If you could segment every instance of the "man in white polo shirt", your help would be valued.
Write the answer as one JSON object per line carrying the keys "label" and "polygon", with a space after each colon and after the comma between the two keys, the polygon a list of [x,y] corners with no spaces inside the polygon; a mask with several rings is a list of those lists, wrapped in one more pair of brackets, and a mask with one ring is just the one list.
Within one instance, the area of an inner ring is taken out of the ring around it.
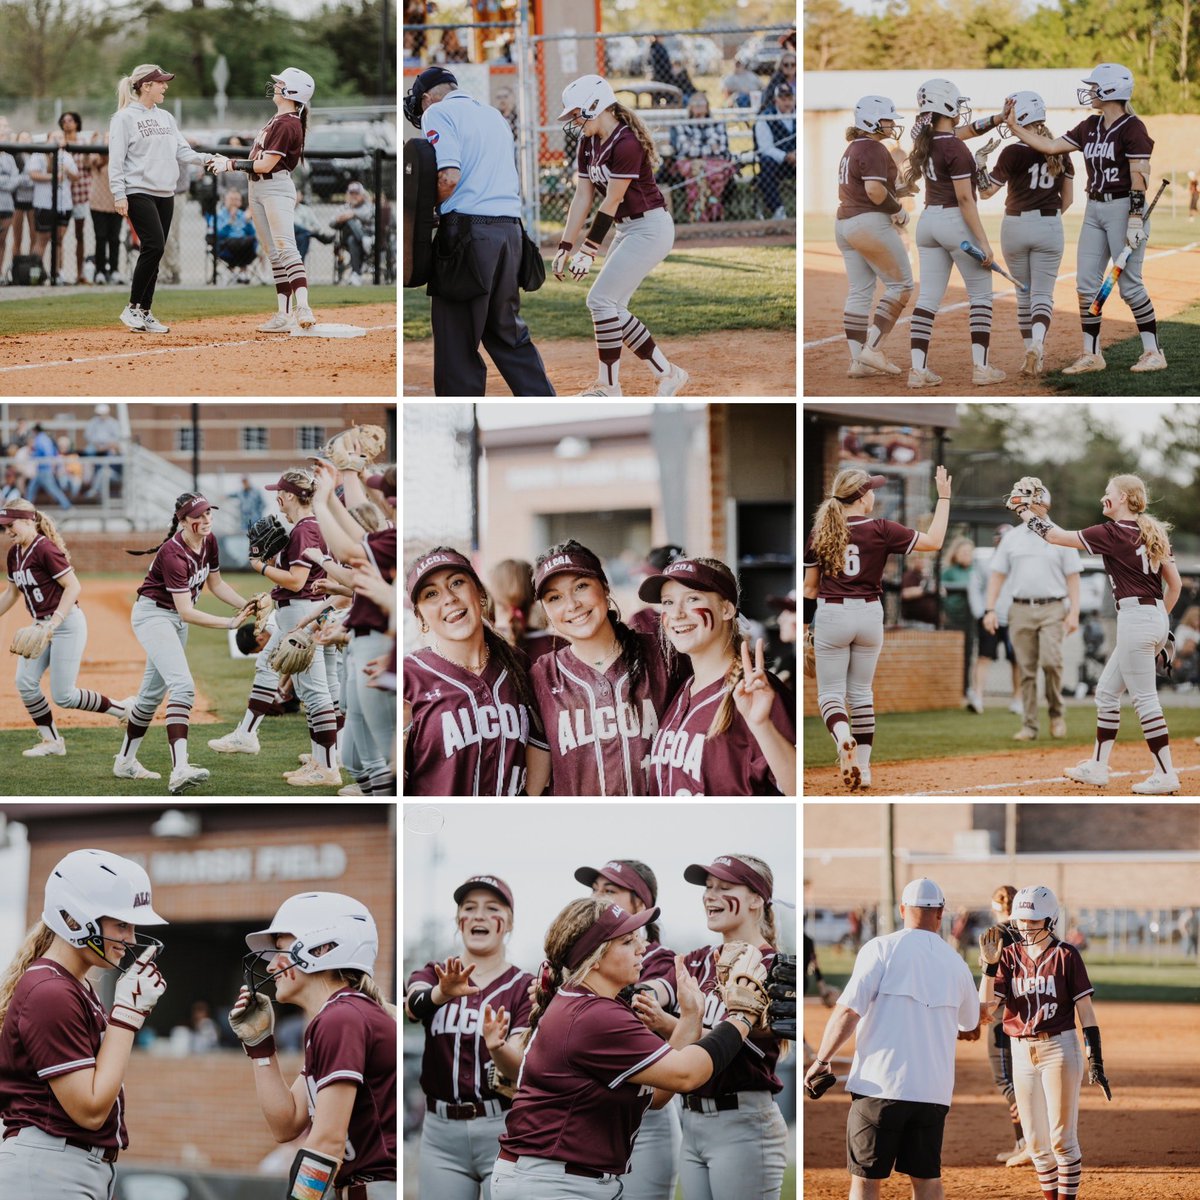
{"label": "man in white polo shirt", "polygon": [[878,1200],[881,1181],[895,1170],[910,1176],[915,1200],[943,1200],[941,1153],[944,1123],[953,1096],[955,1041],[979,1038],[981,1009],[970,969],[939,935],[946,898],[934,880],[919,877],[906,885],[899,907],[904,929],[870,940],[858,954],[854,970],[828,1022],[815,1060],[805,1080],[830,1072],[830,1059],[853,1032],[857,1041],[846,1086],[853,1098],[847,1125],[847,1163],[851,1177],[850,1200]]}

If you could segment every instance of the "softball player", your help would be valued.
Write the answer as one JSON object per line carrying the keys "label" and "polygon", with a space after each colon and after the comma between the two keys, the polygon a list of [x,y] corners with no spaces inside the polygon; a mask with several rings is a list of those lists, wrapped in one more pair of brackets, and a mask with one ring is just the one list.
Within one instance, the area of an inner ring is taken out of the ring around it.
{"label": "softball player", "polygon": [[[676,1050],[647,1028],[618,997],[622,990],[638,981],[646,945],[640,931],[660,915],[657,906],[635,914],[590,898],[571,901],[550,925],[545,942],[546,958],[539,975],[518,1087],[492,1175],[492,1200],[618,1200],[623,1194],[622,1175],[627,1174],[642,1117],[649,1106],[666,1104],[674,1093],[697,1089],[737,1057],[752,1021],[743,1013],[733,1013],[696,1044]],[[703,997],[677,955],[675,964],[681,1018],[685,1032],[699,1039]]]}
{"label": "softball player", "polygon": [[504,559],[497,563],[490,572],[488,582],[496,616],[494,627],[509,644],[524,651],[531,663],[544,654],[553,652],[566,644],[544,628],[544,614],[537,608],[532,583],[533,565],[524,560]]}
{"label": "softball player", "polygon": [[1103,558],[1117,609],[1117,642],[1096,686],[1097,734],[1092,757],[1063,772],[1070,779],[1102,788],[1109,783],[1109,759],[1119,729],[1122,692],[1128,689],[1156,770],[1131,788],[1137,794],[1160,795],[1178,792],[1181,784],[1172,764],[1169,736],[1155,681],[1155,657],[1171,649],[1169,616],[1183,589],[1169,541],[1170,527],[1149,515],[1146,485],[1137,475],[1118,475],[1110,480],[1100,503],[1106,521],[1081,531],[1065,531],[1048,520],[1044,506],[1023,506],[1017,513],[1030,529],[1052,544],[1069,546]]}
{"label": "softball player", "polygon": [[[270,1132],[279,1144],[305,1138],[292,1163],[287,1200],[397,1200],[396,1093],[396,1013],[372,979],[379,945],[376,924],[370,912],[354,898],[337,893],[311,892],[292,896],[281,905],[269,927],[247,935],[246,982],[229,1014],[229,1025],[256,1067],[252,1072],[256,1094]],[[304,1015],[303,1068],[290,1086],[285,1082],[276,1054],[274,1004],[261,989],[273,980],[275,1002],[299,1007]]]}
{"label": "softball player", "polygon": [[852,791],[871,786],[870,756],[875,732],[872,681],[883,642],[882,578],[888,555],[940,550],[948,524],[952,477],[939,465],[936,470],[938,502],[927,533],[870,516],[875,506],[875,491],[888,483],[886,477],[848,468],[837,473],[829,493],[816,512],[804,555],[804,626],[813,622],[819,708],[837,748],[843,783]]}
{"label": "softball player", "polygon": [[980,1000],[988,1009],[1003,1010],[1003,1028],[1011,1040],[1016,1104],[1044,1200],[1071,1200],[1078,1192],[1083,1167],[1077,1128],[1079,1093],[1085,1067],[1075,1027],[1077,1011],[1087,1048],[1089,1082],[1099,1084],[1112,1099],[1102,1061],[1100,1036],[1092,999],[1093,989],[1078,949],[1052,936],[1059,903],[1048,887],[1036,886],[1018,890],[1013,901],[1013,918],[1021,940],[1006,946],[998,926],[987,930],[979,938],[983,973],[979,989]]}
{"label": "softball player", "polygon": [[292,175],[302,158],[311,102],[315,87],[312,76],[291,66],[278,75],[272,75],[265,94],[275,102],[276,114],[257,134],[247,159],[234,160],[218,155],[209,164],[215,175],[235,169],[249,173],[249,198],[258,237],[269,248],[279,311],[258,329],[265,332],[289,332],[297,323],[301,329],[313,327],[317,321],[309,305],[308,286],[304,263],[297,249],[294,230],[296,191]]}
{"label": "softball player", "polygon": [[[720,1200],[735,1196],[749,1200],[779,1200],[786,1161],[787,1128],[774,1097],[783,1089],[775,1069],[784,1044],[771,1032],[754,1031],[728,1065],[683,1098],[683,1146],[681,1172],[684,1194],[691,1200]],[[692,864],[684,871],[684,880],[702,887],[707,927],[724,942],[739,941],[759,946],[768,969],[778,948],[773,905],[773,876],[768,864],[757,858],[745,854],[719,856],[709,865]],[[684,967],[704,996],[703,1028],[712,1028],[725,1017],[724,1005],[715,991],[714,959],[718,947],[705,945],[685,956]]]}
{"label": "softball player", "polygon": [[[188,762],[188,734],[195,689],[186,654],[189,624],[220,629],[235,629],[245,612],[245,602],[221,576],[217,540],[212,531],[211,511],[217,511],[200,493],[184,493],[177,498],[171,527],[166,539],[153,549],[126,552],[135,556],[154,554],[154,559],[138,592],[132,612],[132,627],[147,654],[147,663],[139,691],[127,708],[128,726],[112,770],[115,777],[133,779],[158,779],[160,774],[147,770],[137,759],[138,750],[164,694],[170,694],[165,721],[172,762],[169,793],[177,794],[208,780],[210,771]],[[214,596],[237,610],[233,616],[225,619],[194,607],[205,584]]]}
{"label": "softball player", "polygon": [[1083,354],[1062,372],[1067,375],[1103,370],[1106,366],[1100,347],[1101,317],[1088,311],[1102,283],[1108,261],[1116,259],[1126,244],[1134,249],[1118,280],[1119,291],[1131,311],[1143,343],[1143,354],[1130,369],[1134,372],[1164,370],[1168,365],[1158,342],[1155,312],[1141,275],[1150,229],[1144,218],[1153,140],[1130,104],[1134,83],[1133,73],[1120,64],[1104,63],[1097,66],[1078,91],[1079,103],[1096,111],[1060,138],[1051,138],[1018,123],[1011,102],[1005,106],[1009,128],[1023,142],[1046,156],[1083,150],[1087,174],[1087,204],[1077,249],[1077,288],[1083,335]]}
{"label": "softball player", "polygon": [[[150,877],[137,863],[105,851],[84,848],[62,858],[47,880],[42,918],[29,932],[0,983],[0,1116],[5,1134],[0,1149],[0,1195],[28,1200],[111,1200],[115,1189],[115,1161],[129,1147],[123,1082],[136,1036],[166,988],[155,959],[163,943],[137,932],[137,927],[167,924],[152,908]],[[112,1012],[106,1013],[88,977],[96,968],[119,971]]]}
{"label": "softball player", "polygon": [[[977,175],[980,199],[988,199],[1007,184],[1005,215],[1001,228],[1002,251],[1009,271],[1028,286],[1028,291],[1017,290],[1017,319],[1025,350],[1021,375],[1040,377],[1044,368],[1044,347],[1053,312],[1053,292],[1063,254],[1064,240],[1061,216],[1072,204],[1074,170],[1068,154],[1046,155],[1022,143],[1005,146],[991,172],[984,166]],[[1043,98],[1034,91],[1020,91],[1011,96],[1015,120],[1023,127],[1028,126],[1044,138],[1052,137],[1045,125],[1046,108]]]}
{"label": "softball player", "polygon": [[543,606],[551,630],[570,644],[552,655],[541,656],[530,676],[544,736],[531,735],[528,755],[530,795],[540,795],[549,779],[549,794],[581,796],[646,795],[648,786],[647,771],[652,740],[674,687],[660,643],[654,634],[636,633],[620,620],[619,612],[610,608],[609,584],[599,558],[580,543],[570,540],[548,548],[535,562],[534,589]]}
{"label": "softball player", "polygon": [[[627,308],[634,291],[672,249],[675,225],[653,175],[659,156],[648,131],[633,111],[618,103],[609,83],[598,75],[585,75],[566,86],[562,94],[564,133],[578,130],[577,185],[552,268],[555,278],[561,281],[568,270],[575,281],[586,278],[609,230],[616,224],[617,230],[601,270],[586,299],[592,317],[599,360],[598,380],[583,396],[622,396],[619,374],[622,343],[647,364],[656,378],[658,396],[676,395],[690,379],[687,370],[669,362],[648,330]],[[598,192],[603,199],[582,246],[568,259]]]}
{"label": "softball player", "polygon": [[40,657],[19,659],[16,672],[16,689],[42,739],[36,746],[22,752],[24,757],[65,756],[66,746],[40,684],[46,669],[50,669],[52,702],[62,708],[105,713],[124,722],[127,702],[111,700],[101,693],[76,687],[81,659],[87,638],[87,618],[77,603],[83,586],[72,568],[66,546],[52,519],[25,500],[16,499],[0,509],[0,524],[11,543],[6,562],[7,582],[0,596],[0,616],[22,599],[34,622],[46,621],[52,633]]}
{"label": "softball player", "polygon": [[[484,1200],[491,1198],[491,1176],[511,1099],[510,1082],[517,1080],[531,1007],[530,988],[534,978],[506,960],[506,942],[514,928],[513,896],[508,884],[494,875],[475,875],[454,890],[457,930],[463,944],[463,954],[427,964],[412,974],[407,985],[405,1012],[425,1027],[425,1043],[420,1080],[426,1107],[421,1136],[418,1195],[442,1200],[477,1200],[482,1186]],[[502,1078],[497,1091],[497,1072]]]}
{"label": "softball player", "polygon": [[763,640],[758,640],[752,665],[749,645],[739,629],[738,582],[729,567],[715,558],[687,558],[674,560],[662,573],[648,577],[639,588],[640,599],[661,605],[663,630],[671,645],[693,671],[669,705],[652,744],[650,758],[650,795],[795,795],[796,785],[794,697],[777,677],[763,668]]}
{"label": "softball player", "polygon": [[[888,137],[898,142],[904,131],[892,99],[871,94],[861,98],[855,106],[854,125],[845,131],[848,144],[839,164],[839,203],[835,225],[835,240],[842,255],[850,285],[844,308],[844,326],[851,359],[849,378],[900,374],[900,368],[888,360],[880,347],[911,298],[914,284],[907,251],[898,232],[910,219],[898,198],[898,169],[895,160],[882,143]],[[872,322],[871,315],[877,280],[884,287]]]}

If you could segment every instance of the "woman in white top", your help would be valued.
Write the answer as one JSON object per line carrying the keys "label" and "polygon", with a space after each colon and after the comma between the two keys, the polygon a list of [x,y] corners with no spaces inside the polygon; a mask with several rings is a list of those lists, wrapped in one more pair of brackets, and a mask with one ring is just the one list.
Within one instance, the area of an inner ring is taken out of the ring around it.
{"label": "woman in white top", "polygon": [[[47,134],[46,141],[61,147],[57,150],[59,183],[57,196],[54,194],[51,155],[44,152],[31,154],[25,167],[33,184],[33,202],[35,229],[32,253],[41,259],[51,239],[55,221],[63,232],[69,226],[72,209],[72,181],[79,171],[74,157],[63,149],[64,139],[62,132],[56,129]],[[61,232],[50,271],[58,275],[61,268]]]}

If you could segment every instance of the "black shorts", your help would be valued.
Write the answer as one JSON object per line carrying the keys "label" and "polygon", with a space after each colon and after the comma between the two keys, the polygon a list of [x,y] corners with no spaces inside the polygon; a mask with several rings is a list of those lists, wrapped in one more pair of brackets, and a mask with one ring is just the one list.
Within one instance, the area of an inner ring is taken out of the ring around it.
{"label": "black shorts", "polygon": [[1010,639],[1007,626],[999,626],[996,634],[989,633],[985,628],[980,617],[977,621],[978,648],[977,652],[979,657],[995,660],[999,657],[997,652],[998,648],[1003,647],[1006,659],[1010,664],[1015,662],[1014,653]]}
{"label": "black shorts", "polygon": [[932,1179],[941,1177],[941,1152],[945,1119],[950,1106],[932,1103],[876,1098],[854,1094],[847,1124],[847,1167],[850,1174],[869,1179],[888,1178],[894,1170],[918,1179]]}
{"label": "black shorts", "polygon": [[[35,226],[36,231],[42,233],[50,233],[53,228],[55,214],[54,210],[36,208],[34,212]],[[64,228],[69,225],[71,217],[71,211],[57,212],[57,222],[59,226]]]}

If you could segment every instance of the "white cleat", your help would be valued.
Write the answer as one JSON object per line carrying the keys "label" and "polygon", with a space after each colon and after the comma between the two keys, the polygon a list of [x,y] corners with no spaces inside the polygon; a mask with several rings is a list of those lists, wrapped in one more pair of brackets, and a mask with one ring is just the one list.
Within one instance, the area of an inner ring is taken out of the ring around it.
{"label": "white cleat", "polygon": [[973,367],[972,381],[975,386],[985,386],[1004,382],[1007,374],[1002,370],[990,364]]}
{"label": "white cleat", "polygon": [[1109,782],[1109,771],[1107,766],[1094,759],[1081,761],[1076,767],[1065,769],[1063,773],[1065,777],[1073,781],[1098,787],[1106,787]]}
{"label": "white cleat", "polygon": [[1031,349],[1026,351],[1024,361],[1020,372],[1022,376],[1039,377],[1044,373],[1044,347],[1040,344]]}
{"label": "white cleat", "polygon": [[858,361],[860,365],[864,365],[876,372],[889,375],[897,375],[901,373],[901,368],[888,360],[884,354],[877,347],[873,348],[864,346],[860,352]]}
{"label": "white cleat", "polygon": [[1167,795],[1179,792],[1181,785],[1177,774],[1173,772],[1169,773],[1155,772],[1150,775],[1143,781],[1132,786],[1131,791],[1137,794],[1146,795]]}
{"label": "white cleat", "polygon": [[113,775],[118,778],[138,780],[157,780],[162,777],[159,773],[148,770],[136,759],[129,760],[122,762],[118,756],[114,762]]}
{"label": "white cleat", "polygon": [[867,790],[871,788],[871,770],[869,765],[860,765],[860,777],[859,790]]}
{"label": "white cleat", "polygon": [[1145,351],[1136,363],[1129,370],[1134,373],[1152,372],[1167,369],[1167,361],[1162,350]]}
{"label": "white cleat", "polygon": [[157,334],[165,334],[169,332],[169,326],[162,323],[156,318],[150,310],[147,310],[142,313],[143,319],[143,326],[145,331]]}
{"label": "white cleat", "polygon": [[1016,1167],[1033,1162],[1031,1152],[1026,1141],[1023,1139],[1018,1144],[1018,1148],[1004,1159],[1006,1167]]}
{"label": "white cleat", "polygon": [[357,783],[352,783],[340,789],[337,794],[341,796],[363,796],[364,794],[361,788]]}
{"label": "white cleat", "polygon": [[850,792],[857,791],[861,784],[862,773],[856,759],[857,741],[851,736],[846,738],[838,747],[839,761],[839,768],[844,784]]}
{"label": "white cleat", "polygon": [[1101,354],[1084,353],[1075,362],[1062,369],[1062,375],[1074,375],[1105,370],[1107,365],[1105,360]]}
{"label": "white cleat", "polygon": [[942,378],[927,368],[922,369],[913,368],[909,371],[907,387],[915,389],[935,386],[942,383]]}
{"label": "white cleat", "polygon": [[298,787],[319,786],[331,786],[340,787],[343,783],[341,772],[336,768],[324,768],[311,764],[297,771],[285,773],[284,777],[289,785]]}
{"label": "white cleat", "polygon": [[295,317],[291,314],[278,312],[256,329],[261,332],[289,332],[298,327]]}
{"label": "white cleat", "polygon": [[316,325],[316,319],[310,307],[303,304],[296,309],[296,319],[298,324],[301,329],[309,329]]}
{"label": "white cleat", "polygon": [[657,396],[672,396],[677,394],[687,383],[690,377],[686,370],[675,364],[670,364],[668,371],[658,381]]}
{"label": "white cleat", "polygon": [[120,315],[120,321],[133,331],[146,331],[145,321],[142,313],[140,309],[135,309],[131,305],[127,305]]}
{"label": "white cleat", "polygon": [[209,748],[220,753],[237,753],[258,754],[260,750],[260,744],[257,735],[239,729],[235,729],[223,737],[207,741]]}
{"label": "white cleat", "polygon": [[207,769],[188,763],[174,769],[171,773],[169,781],[169,792],[174,795],[203,783],[209,779],[210,773]]}
{"label": "white cleat", "polygon": [[22,752],[23,756],[30,758],[49,756],[65,756],[67,752],[64,738],[44,740],[37,745]]}
{"label": "white cleat", "polygon": [[848,378],[880,378],[880,373],[859,362],[852,362],[847,371]]}
{"label": "white cleat", "polygon": [[597,381],[587,390],[578,394],[581,397],[592,397],[619,396],[623,395],[620,385],[608,385]]}

